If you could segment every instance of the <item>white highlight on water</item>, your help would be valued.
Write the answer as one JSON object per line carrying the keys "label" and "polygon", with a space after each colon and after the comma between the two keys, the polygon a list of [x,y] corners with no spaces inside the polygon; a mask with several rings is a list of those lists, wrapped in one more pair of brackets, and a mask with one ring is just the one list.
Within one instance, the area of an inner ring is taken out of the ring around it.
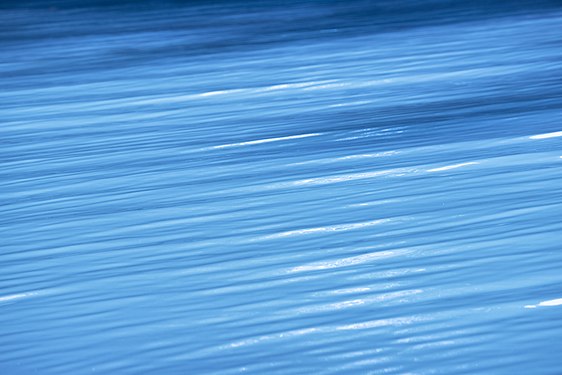
{"label": "white highlight on water", "polygon": [[467,163],[463,163],[446,166],[427,170],[429,172],[435,172],[449,170],[459,168],[465,166],[478,164],[480,163],[474,162],[465,162]]}
{"label": "white highlight on water", "polygon": [[559,131],[555,132],[547,133],[543,134],[535,135],[528,137],[531,139],[545,139],[558,137],[562,137],[562,131]]}
{"label": "white highlight on water", "polygon": [[526,305],[525,308],[536,308],[537,306],[546,307],[558,306],[562,305],[562,298],[558,298],[558,299],[549,300],[540,302],[538,305]]}
{"label": "white highlight on water", "polygon": [[219,145],[211,147],[209,149],[221,149],[225,148],[245,146],[259,144],[274,142],[288,140],[306,138],[310,137],[319,136],[323,133],[310,133],[308,134],[304,134],[291,136],[272,138],[257,140],[243,142],[227,144]]}
{"label": "white highlight on water", "polygon": [[294,230],[282,232],[270,235],[263,237],[263,239],[272,239],[295,236],[311,234],[311,233],[330,232],[344,231],[368,227],[380,224],[391,221],[391,219],[379,219],[370,221],[357,223],[345,224],[314,228]]}
{"label": "white highlight on water", "polygon": [[335,260],[320,262],[307,265],[299,266],[293,268],[288,271],[289,273],[311,271],[336,268],[350,266],[368,262],[373,260],[391,257],[406,254],[408,251],[381,251],[377,252],[350,257],[337,259]]}
{"label": "white highlight on water", "polygon": [[407,317],[405,318],[397,318],[383,319],[368,321],[360,323],[353,324],[341,326],[336,329],[340,330],[353,330],[373,328],[378,327],[407,325],[420,320],[422,320],[418,318]]}
{"label": "white highlight on water", "polygon": [[27,293],[23,293],[10,295],[4,296],[0,296],[0,302],[2,302],[14,300],[32,296],[36,295],[38,293],[33,292],[29,292]]}

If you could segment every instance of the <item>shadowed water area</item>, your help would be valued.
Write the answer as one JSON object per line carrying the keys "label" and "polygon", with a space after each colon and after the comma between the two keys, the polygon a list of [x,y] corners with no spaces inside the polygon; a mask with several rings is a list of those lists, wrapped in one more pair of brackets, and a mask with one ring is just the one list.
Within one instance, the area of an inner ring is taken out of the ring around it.
{"label": "shadowed water area", "polygon": [[195,1],[145,2],[81,1],[3,1],[0,5],[0,375],[123,374],[558,374],[562,373],[562,5],[559,1],[403,1]]}

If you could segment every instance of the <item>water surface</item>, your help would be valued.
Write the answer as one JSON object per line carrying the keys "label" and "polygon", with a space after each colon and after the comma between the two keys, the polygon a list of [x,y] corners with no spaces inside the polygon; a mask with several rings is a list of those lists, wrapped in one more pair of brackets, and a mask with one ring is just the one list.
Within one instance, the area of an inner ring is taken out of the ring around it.
{"label": "water surface", "polygon": [[0,160],[2,249],[0,253],[0,374],[311,374],[353,373],[418,374],[560,374],[562,342],[562,81],[562,6],[557,1],[457,2],[442,1],[196,2],[58,2],[49,8],[42,2],[5,2],[0,9]]}

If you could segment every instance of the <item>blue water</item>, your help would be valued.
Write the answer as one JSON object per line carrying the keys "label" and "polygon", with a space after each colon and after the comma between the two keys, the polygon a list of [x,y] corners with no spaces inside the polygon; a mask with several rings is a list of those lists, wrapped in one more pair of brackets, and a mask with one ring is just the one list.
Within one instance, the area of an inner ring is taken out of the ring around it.
{"label": "blue water", "polygon": [[149,2],[55,2],[5,1],[0,7],[0,197],[2,204],[0,220],[0,371],[1,375],[165,374],[562,374],[562,3],[542,1],[409,1]]}

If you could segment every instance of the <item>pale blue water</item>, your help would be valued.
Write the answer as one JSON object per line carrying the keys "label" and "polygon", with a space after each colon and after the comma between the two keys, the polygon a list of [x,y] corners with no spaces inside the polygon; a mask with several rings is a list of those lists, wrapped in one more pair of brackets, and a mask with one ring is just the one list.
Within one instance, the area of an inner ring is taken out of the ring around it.
{"label": "pale blue water", "polygon": [[132,3],[117,9],[102,3],[61,2],[51,10],[42,2],[6,2],[0,11],[0,141],[1,175],[0,374],[7,374],[365,374],[562,374],[562,4],[555,2],[366,2],[282,2]]}

